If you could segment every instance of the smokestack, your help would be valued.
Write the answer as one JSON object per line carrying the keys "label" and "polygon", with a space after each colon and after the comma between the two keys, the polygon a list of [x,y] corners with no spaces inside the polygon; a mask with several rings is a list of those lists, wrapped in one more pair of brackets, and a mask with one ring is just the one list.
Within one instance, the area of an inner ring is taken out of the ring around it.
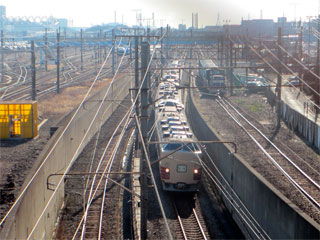
{"label": "smokestack", "polygon": [[155,15],[156,14],[152,13],[152,18],[153,24],[152,22],[152,27],[155,28]]}
{"label": "smokestack", "polygon": [[198,13],[196,13],[195,16],[195,28],[198,29]]}
{"label": "smokestack", "polygon": [[141,28],[142,24],[142,13],[139,13],[139,25]]}
{"label": "smokestack", "polygon": [[192,13],[192,29],[194,29],[194,13]]}

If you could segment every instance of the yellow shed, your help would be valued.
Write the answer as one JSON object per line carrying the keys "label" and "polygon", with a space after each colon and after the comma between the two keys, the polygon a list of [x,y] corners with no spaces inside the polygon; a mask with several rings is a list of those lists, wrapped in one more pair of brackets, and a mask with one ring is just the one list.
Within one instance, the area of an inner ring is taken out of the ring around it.
{"label": "yellow shed", "polygon": [[26,101],[24,102],[0,102],[0,139],[27,138],[35,138],[38,134],[38,124],[37,105],[37,101]]}

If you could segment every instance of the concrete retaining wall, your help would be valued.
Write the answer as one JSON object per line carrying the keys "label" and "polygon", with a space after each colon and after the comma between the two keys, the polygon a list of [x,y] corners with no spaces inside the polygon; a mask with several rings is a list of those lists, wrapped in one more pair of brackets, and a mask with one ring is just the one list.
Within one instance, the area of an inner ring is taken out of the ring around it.
{"label": "concrete retaining wall", "polygon": [[307,118],[303,115],[291,108],[286,104],[282,102],[282,108],[281,110],[282,114],[282,118],[286,123],[289,127],[302,136],[311,144],[320,150],[320,126],[319,126],[313,121]]}
{"label": "concrete retaining wall", "polygon": [[[58,173],[63,173],[70,163],[73,156],[77,157],[92,137],[97,131],[100,125],[106,121],[120,103],[120,101],[110,102],[111,99],[123,100],[129,94],[130,83],[129,79],[123,78],[114,85],[113,90],[114,95],[110,93],[105,102],[88,135],[88,136],[80,148],[79,145],[89,126],[91,121],[103,98],[105,90],[100,92],[89,99],[83,106],[76,117],[72,122],[61,138],[60,137],[67,123],[70,119],[73,113],[68,114],[59,125],[57,130],[48,143],[38,158],[34,166],[23,187],[24,188],[46,157],[47,159],[17,205],[8,219],[7,219],[1,232],[0,239],[26,239],[29,235],[39,218],[39,223],[30,239],[50,239],[54,230],[58,214],[62,206],[64,199],[64,183],[57,189],[57,193],[53,197],[50,206],[44,213],[40,220],[39,217],[54,192],[47,189],[47,178],[49,174]],[[56,176],[49,179],[51,184],[57,184],[61,176]],[[55,185],[50,185],[51,188],[55,189]],[[51,149],[55,144],[55,149]]]}
{"label": "concrete retaining wall", "polygon": [[[317,148],[319,151],[320,149],[320,126],[315,123],[315,121],[313,121],[306,115],[304,115],[293,109],[288,105],[282,101],[281,104],[281,109],[282,117],[283,121],[285,121],[289,128],[293,129],[296,132],[303,137],[311,144]],[[266,93],[269,103],[273,104],[274,105],[276,101],[275,100],[275,95],[273,91],[270,90],[272,89],[267,89]]]}
{"label": "concrete retaining wall", "polygon": [[[207,146],[207,150],[220,171],[242,201],[249,211],[269,236],[273,239],[320,239],[320,226],[301,211],[291,202],[268,182],[258,173],[246,163],[246,161],[236,154],[229,154],[235,150],[223,144],[211,144]],[[193,129],[196,129],[196,134],[199,140],[219,140],[220,138],[213,128],[203,120],[204,118],[197,108],[197,103],[195,103],[193,98],[189,98],[187,109],[188,119]],[[233,217],[240,227],[244,226],[243,223],[229,203],[225,201],[227,206]],[[213,165],[207,160],[205,160],[209,166]],[[214,173],[217,172],[212,168]]]}

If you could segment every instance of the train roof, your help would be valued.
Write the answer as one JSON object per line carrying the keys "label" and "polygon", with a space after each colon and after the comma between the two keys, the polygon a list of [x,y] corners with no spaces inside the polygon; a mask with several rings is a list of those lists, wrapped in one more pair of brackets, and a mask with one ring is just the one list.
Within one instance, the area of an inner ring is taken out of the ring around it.
{"label": "train roof", "polygon": [[203,60],[199,60],[200,66],[201,67],[213,68],[218,67],[211,59],[201,59]]}

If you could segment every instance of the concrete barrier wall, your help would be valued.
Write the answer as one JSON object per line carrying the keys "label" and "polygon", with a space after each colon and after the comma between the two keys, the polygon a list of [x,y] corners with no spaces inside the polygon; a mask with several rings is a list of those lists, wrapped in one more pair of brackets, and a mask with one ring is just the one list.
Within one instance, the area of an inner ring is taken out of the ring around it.
{"label": "concrete barrier wall", "polygon": [[[235,150],[223,144],[211,144],[207,146],[207,151],[222,174],[242,201],[249,211],[269,236],[273,239],[320,239],[320,226],[306,215],[251,167],[246,161],[236,154],[229,154]],[[203,120],[204,118],[197,108],[197,104],[192,97],[190,97],[186,108],[191,127],[196,130],[196,134],[199,140],[220,140],[219,136],[213,128]],[[230,204],[223,198],[233,217],[240,227],[243,223]],[[206,162],[209,166],[213,166],[207,158]],[[213,172],[218,176],[217,172],[212,168]]]}
{"label": "concrete barrier wall", "polygon": [[289,128],[300,134],[302,136],[311,144],[320,150],[320,136],[319,138],[320,130],[320,126],[319,126],[313,121],[312,121],[305,116],[296,111],[288,106],[288,105],[282,102],[282,110],[281,108],[282,115],[282,119],[285,121]]}
{"label": "concrete barrier wall", "polygon": [[[281,104],[281,109],[282,117],[283,121],[285,121],[289,128],[293,129],[296,132],[303,137],[311,144],[317,148],[319,151],[320,149],[320,126],[313,121],[309,118],[308,119],[308,115],[304,115],[293,109],[288,105],[282,101]],[[270,90],[272,89],[267,89],[266,94],[269,102],[273,105],[275,104],[275,95],[273,91]]]}
{"label": "concrete barrier wall", "polygon": [[[71,118],[73,112],[67,115],[61,122],[58,129],[49,141],[45,148],[39,156],[34,166],[23,187],[24,188],[41,164],[43,160],[48,156],[45,162],[8,219],[7,219],[1,232],[0,239],[26,239],[32,230],[42,212],[54,192],[47,189],[47,178],[49,174],[59,173],[63,173],[70,163],[73,156],[77,157],[92,137],[97,131],[100,125],[106,121],[120,103],[120,101],[110,102],[112,101],[105,101],[100,112],[93,125],[87,137],[80,148],[79,145],[89,126],[91,121],[103,98],[105,90],[96,94],[86,101],[76,117],[72,122],[61,138],[60,137],[67,123]],[[43,215],[40,219],[37,227],[32,235],[31,239],[51,239],[58,215],[64,200],[64,183],[57,189],[57,193],[53,197],[50,205]],[[113,89],[114,95],[109,94],[108,100],[116,99],[121,101],[129,94],[130,83],[129,79],[123,78],[117,82]],[[55,184],[57,184],[61,176],[56,176],[49,179],[51,188],[55,189]],[[49,153],[54,145],[56,146],[49,155]]]}

